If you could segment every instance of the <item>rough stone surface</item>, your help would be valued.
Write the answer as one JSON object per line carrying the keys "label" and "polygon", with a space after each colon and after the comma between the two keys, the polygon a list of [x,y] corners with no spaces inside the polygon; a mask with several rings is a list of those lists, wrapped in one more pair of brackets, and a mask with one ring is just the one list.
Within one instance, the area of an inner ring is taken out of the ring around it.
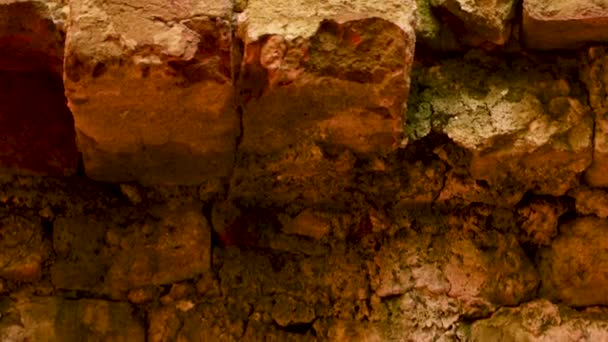
{"label": "rough stone surface", "polygon": [[240,16],[240,22],[246,42],[255,41],[266,35],[277,35],[289,40],[297,38],[308,38],[316,35],[323,21],[331,20],[341,24],[351,21],[357,21],[374,17],[380,18],[396,25],[409,35],[413,33],[412,26],[415,17],[416,3],[410,0],[404,1],[389,0],[381,3],[367,0],[356,0],[347,2],[332,0],[314,3],[313,5],[296,0],[287,0],[279,3],[269,0],[248,0],[244,11]]}
{"label": "rough stone surface", "polygon": [[468,0],[428,0],[431,6],[438,10],[451,14],[455,18],[449,18],[452,23],[447,22],[450,27],[457,34],[462,42],[467,45],[478,46],[487,43],[498,45],[505,45],[511,33],[511,20],[514,16],[516,1],[512,0],[496,0],[490,1]]}
{"label": "rough stone surface", "polygon": [[175,208],[158,208],[148,214],[157,218],[138,220],[123,228],[119,227],[109,226],[101,221],[84,218],[64,219],[57,219],[54,226],[53,245],[58,260],[51,269],[52,283],[61,289],[97,291],[119,297],[124,291],[144,286],[167,284],[189,278],[209,270],[211,266],[210,245],[210,229],[206,220],[196,206],[186,205]]}
{"label": "rough stone surface", "polygon": [[103,223],[93,219],[81,217],[83,218],[57,218],[54,223],[53,232],[53,249],[57,258],[51,269],[51,278],[54,285],[60,288],[66,288],[76,290],[87,290],[99,286],[103,282],[107,267],[104,263],[104,256],[102,252],[106,228]]}
{"label": "rough stone surface", "polygon": [[[203,249],[186,227],[182,201],[197,195],[197,189],[156,189],[85,182],[71,190],[72,180],[39,180],[29,177],[13,177],[0,188],[0,200],[27,217],[39,215],[53,220],[52,237],[54,256],[49,261],[51,274],[26,287],[12,280],[2,280],[3,291],[13,296],[21,289],[41,295],[74,298],[93,296],[112,299],[112,303],[100,300],[109,305],[131,302],[147,321],[147,339],[151,341],[195,341],[215,339],[241,341],[258,341],[268,337],[280,340],[326,340],[367,338],[378,340],[454,340],[466,333],[460,330],[463,323],[485,318],[503,306],[514,306],[537,297],[538,280],[536,258],[529,257],[519,241],[528,241],[528,232],[520,227],[519,208],[499,208],[489,205],[474,204],[435,209],[425,208],[425,202],[403,201],[391,209],[356,207],[348,212],[315,209],[301,210],[299,204],[284,208],[255,208],[234,204],[217,205],[217,209],[192,210],[199,213],[210,210],[214,227],[236,220],[240,230],[248,233],[235,243],[223,242],[219,228],[211,265],[190,272],[198,262],[191,257]],[[196,246],[185,248],[186,254],[178,260],[166,249],[157,246],[187,242]],[[546,196],[520,205],[524,208],[561,207]],[[310,233],[317,229],[304,227],[311,222],[328,224],[330,228],[319,240]],[[2,328],[0,334],[9,334],[17,328]],[[300,225],[298,229],[287,228],[294,220]],[[172,268],[164,267],[160,260],[166,260]],[[146,262],[157,258],[159,265]],[[60,327],[68,335],[72,330]],[[166,278],[168,268],[173,278]]]}
{"label": "rough stone surface", "polygon": [[0,218],[0,277],[12,280],[21,281],[36,281],[42,276],[42,265],[46,258],[49,251],[49,247],[47,242],[43,240],[43,229],[40,222],[34,222],[24,217],[15,215],[10,215]]}
{"label": "rough stone surface", "polygon": [[[296,0],[179,1],[165,2],[82,0],[17,1],[0,0],[0,45],[35,56],[0,68],[0,112],[0,164],[11,165],[15,174],[0,173],[0,341],[607,341],[607,207],[604,154],[606,104],[606,48],[598,46],[570,52],[529,50],[519,44],[520,18],[509,18],[512,1],[418,0],[405,1],[337,0],[307,2]],[[64,78],[84,154],[84,168],[68,178],[76,164],[63,163],[69,140],[74,148],[74,124],[55,115],[68,113],[53,61],[52,31],[62,36],[66,19],[68,40]],[[542,4],[556,13],[585,5],[566,0]],[[41,163],[10,164],[5,155]],[[16,14],[7,20],[7,7]]]}
{"label": "rough stone surface", "polygon": [[402,111],[409,87],[409,71],[412,60],[415,39],[412,27],[415,4],[409,1],[372,2],[362,1],[346,2],[332,1],[312,6],[295,1],[270,5],[268,1],[252,0],[239,18],[239,34],[244,44],[244,53],[238,86],[243,104],[243,135],[233,182],[233,194],[252,198],[274,192],[280,201],[287,201],[299,196],[310,202],[321,202],[339,193],[351,180],[353,165],[358,157],[372,159],[386,154],[399,146],[402,138]]}
{"label": "rough stone surface", "polygon": [[177,6],[142,1],[114,3],[99,1],[70,1],[70,20],[67,29],[65,67],[65,85],[70,108],[73,112],[78,136],[78,145],[83,154],[87,175],[94,179],[109,181],[126,181],[135,180],[146,183],[190,184],[222,182],[229,175],[234,159],[234,151],[239,129],[232,83],[231,50],[230,2],[222,0],[181,3]]}
{"label": "rough stone surface", "polygon": [[467,340],[474,341],[602,341],[608,339],[608,312],[604,309],[588,309],[580,312],[553,304],[545,300],[538,300],[513,308],[504,308],[495,313],[491,318],[478,321],[472,324]]}
{"label": "rough stone surface", "polygon": [[416,23],[415,27],[417,43],[422,47],[423,46],[439,51],[456,51],[461,49],[461,46],[457,36],[449,27],[450,21],[448,20],[443,20],[444,18],[436,14],[435,8],[431,6],[431,0],[416,0],[417,5],[416,18]]}
{"label": "rough stone surface", "polygon": [[594,215],[603,218],[608,218],[608,193],[602,190],[583,187],[577,188],[568,193],[569,195],[575,198],[576,211],[584,215]]}
{"label": "rough stone surface", "polygon": [[283,231],[287,234],[292,234],[311,237],[318,240],[328,235],[331,230],[331,226],[329,219],[325,218],[309,209],[305,209],[292,219],[286,219],[286,221],[283,225]]}
{"label": "rough stone surface", "polygon": [[94,341],[103,341],[136,342],[145,340],[145,331],[140,321],[134,314],[133,309],[129,304],[87,299],[79,300],[68,300],[58,297],[36,297],[23,296],[16,298],[0,298],[0,341],[77,341],[81,340]]}
{"label": "rough stone surface", "polygon": [[605,71],[608,64],[608,50],[604,47],[592,47],[582,54],[583,60],[581,71],[581,78],[586,84],[589,95],[589,102],[594,111],[595,123],[593,160],[592,164],[585,173],[585,179],[591,186],[602,187],[608,186],[608,173],[605,171],[608,166],[608,102],[606,99],[606,93],[608,90],[608,72]]}
{"label": "rough stone surface", "polygon": [[488,231],[487,235],[482,235],[473,239],[460,237],[454,240],[449,234],[445,241],[457,241],[451,246],[448,263],[442,268],[449,285],[448,295],[463,302],[465,313],[482,309],[488,303],[493,303],[501,305],[515,305],[531,296],[538,284],[538,277],[534,268],[513,236],[503,236]]}
{"label": "rough stone surface", "polygon": [[[577,76],[575,60],[558,60],[545,64],[524,59],[517,59],[507,63],[493,59],[477,52],[471,52],[462,59],[447,60],[437,65],[422,68],[415,75],[415,87],[408,113],[407,133],[410,139],[416,139],[432,132],[440,132],[470,153],[470,161],[456,161],[467,166],[469,175],[478,183],[460,185],[460,190],[454,183],[456,174],[449,177],[440,198],[463,197],[468,193],[482,201],[481,195],[473,195],[477,191],[492,190],[512,193],[499,195],[511,205],[518,202],[527,190],[541,194],[562,195],[570,188],[577,184],[579,176],[591,163],[593,122],[586,105],[579,100],[582,91],[572,79]],[[560,70],[556,78],[554,68]],[[444,159],[450,159],[446,152]]]}
{"label": "rough stone surface", "polygon": [[565,211],[564,206],[539,199],[532,202],[527,205],[520,208],[519,213],[523,219],[521,223],[521,228],[525,233],[524,240],[537,245],[546,245],[550,244],[552,240],[558,233],[559,218]]}
{"label": "rough stone surface", "polygon": [[592,217],[583,217],[559,227],[560,235],[553,241],[551,245],[541,251],[541,261],[539,267],[542,283],[541,293],[551,299],[558,300],[568,305],[580,306],[603,305],[608,304],[608,295],[605,290],[608,285],[608,276],[606,272],[608,268],[608,240],[605,236],[608,232],[608,221]]}
{"label": "rough stone surface", "polygon": [[[423,234],[408,237],[407,241],[417,241],[417,243],[406,243],[398,240],[394,243],[382,247],[375,257],[372,278],[372,288],[379,297],[392,297],[406,294],[412,289],[429,292],[438,297],[444,297],[445,305],[449,302],[455,318],[460,314],[473,315],[492,311],[495,305],[515,305],[530,297],[538,284],[538,277],[534,268],[513,236],[490,232],[475,232],[478,219],[471,217],[468,224],[458,227],[468,232],[463,233],[456,230],[445,233],[440,243],[431,241],[427,235]],[[432,252],[415,252],[429,249],[432,243]]]}
{"label": "rough stone surface", "polygon": [[536,49],[557,49],[576,48],[591,42],[603,42],[608,41],[608,34],[605,29],[608,24],[608,7],[604,1],[590,0],[571,1],[567,0],[553,1],[537,0],[523,0],[523,34],[525,46]]}

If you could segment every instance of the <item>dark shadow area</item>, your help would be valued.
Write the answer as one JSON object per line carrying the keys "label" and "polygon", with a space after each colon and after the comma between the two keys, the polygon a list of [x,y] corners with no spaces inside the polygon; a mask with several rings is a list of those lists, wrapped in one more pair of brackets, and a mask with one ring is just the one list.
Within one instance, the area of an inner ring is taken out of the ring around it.
{"label": "dark shadow area", "polygon": [[79,156],[75,141],[74,121],[66,103],[61,77],[51,72],[32,72],[0,70],[0,168],[12,173],[22,174],[27,173],[56,176],[66,176],[74,174],[77,170]]}

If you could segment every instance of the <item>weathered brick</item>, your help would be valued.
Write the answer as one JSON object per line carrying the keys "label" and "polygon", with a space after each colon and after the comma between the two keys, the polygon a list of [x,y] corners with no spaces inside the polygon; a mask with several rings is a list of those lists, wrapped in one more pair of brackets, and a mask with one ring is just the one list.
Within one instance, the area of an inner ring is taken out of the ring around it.
{"label": "weathered brick", "polygon": [[145,331],[142,324],[136,317],[133,309],[129,304],[98,300],[83,299],[79,300],[68,300],[58,297],[14,296],[17,298],[0,300],[0,340],[5,341],[77,341],[81,340],[96,341],[136,342],[145,340]]}
{"label": "weathered brick", "polygon": [[511,308],[502,308],[495,313],[490,318],[477,320],[467,331],[466,340],[475,342],[492,341],[573,341],[577,340],[592,341],[608,341],[608,311],[604,309],[594,308],[582,310],[576,310],[560,305],[556,305],[546,300],[540,299]]}
{"label": "weathered brick", "polygon": [[417,71],[417,90],[409,104],[407,132],[410,138],[416,139],[432,132],[442,132],[463,149],[470,157],[455,155],[458,160],[451,160],[446,151],[442,152],[446,161],[467,170],[472,178],[460,179],[457,174],[448,174],[445,185],[438,199],[462,198],[466,200],[493,203],[499,201],[508,206],[516,204],[526,191],[561,196],[577,184],[581,173],[590,165],[592,154],[593,119],[584,99],[583,90],[575,79],[578,75],[578,62],[573,59],[539,59],[515,58],[507,63],[478,52],[471,52],[463,59],[446,59],[432,67],[424,67]]}
{"label": "weathered brick", "polygon": [[601,218],[608,218],[608,193],[604,190],[584,187],[580,187],[572,190],[567,194],[575,200],[576,211],[580,214],[585,215],[594,215]]}
{"label": "weathered brick", "polygon": [[524,41],[527,47],[538,49],[553,49],[576,48],[589,42],[595,42],[608,41],[608,10],[602,1],[584,0],[551,1],[541,0],[524,0],[523,9],[523,33]]}
{"label": "weathered brick", "polygon": [[[418,0],[421,1],[428,1],[435,10],[450,14],[454,18],[446,17],[448,26],[461,41],[467,45],[479,46],[485,43],[490,43],[496,45],[504,45],[510,37],[511,31],[511,20],[514,15],[516,1],[512,0],[482,1],[458,0]],[[422,15],[429,15],[427,12]]]}
{"label": "weathered brick", "polygon": [[608,221],[590,216],[577,219],[559,227],[560,235],[554,240],[550,246],[541,250],[539,270],[541,277],[541,295],[554,300],[558,300],[567,305],[579,306],[602,305],[608,304],[608,294],[605,290],[608,286],[608,242],[607,236],[608,228]]}
{"label": "weathered brick", "polygon": [[211,266],[211,230],[197,205],[185,204],[177,208],[160,208],[150,213],[157,219],[149,220],[140,220],[131,224],[127,227],[110,227],[102,222],[89,218],[60,218],[56,220],[53,235],[53,245],[57,258],[51,269],[51,278],[54,285],[62,289],[95,291],[109,294],[116,297],[124,295],[128,290],[146,286],[167,284],[194,277],[209,270]]}
{"label": "weathered brick", "polygon": [[76,0],[70,2],[71,17],[67,30],[64,78],[69,105],[74,115],[79,147],[82,151],[87,175],[94,179],[109,181],[122,181],[135,180],[146,183],[193,184],[218,180],[227,176],[233,163],[236,138],[239,133],[239,120],[234,106],[231,63],[232,34],[230,25],[231,3],[225,0],[182,2],[175,3],[140,1],[118,2]]}
{"label": "weathered brick", "polygon": [[329,197],[351,179],[349,173],[357,157],[368,158],[384,155],[398,147],[402,139],[402,112],[409,88],[409,72],[413,57],[415,39],[412,27],[415,5],[413,1],[396,1],[380,2],[359,0],[347,3],[335,0],[310,4],[292,0],[279,3],[265,0],[252,0],[239,18],[239,33],[244,45],[244,54],[238,84],[243,105],[243,126],[244,132],[234,177],[234,193],[246,196],[272,193],[290,197],[303,193],[304,198],[317,201],[324,196]]}
{"label": "weathered brick", "polygon": [[12,215],[0,218],[0,277],[7,279],[18,281],[36,281],[42,276],[42,266],[48,255],[49,249],[48,245],[43,239],[43,229],[41,223],[32,221],[20,216]]}

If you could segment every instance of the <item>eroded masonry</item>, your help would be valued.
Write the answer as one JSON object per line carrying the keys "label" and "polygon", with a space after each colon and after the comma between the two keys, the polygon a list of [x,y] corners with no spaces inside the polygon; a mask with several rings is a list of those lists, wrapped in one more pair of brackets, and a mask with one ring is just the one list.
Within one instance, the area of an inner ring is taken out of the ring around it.
{"label": "eroded masonry", "polygon": [[0,0],[0,341],[608,341],[608,3],[592,0],[348,0],[147,0]]}

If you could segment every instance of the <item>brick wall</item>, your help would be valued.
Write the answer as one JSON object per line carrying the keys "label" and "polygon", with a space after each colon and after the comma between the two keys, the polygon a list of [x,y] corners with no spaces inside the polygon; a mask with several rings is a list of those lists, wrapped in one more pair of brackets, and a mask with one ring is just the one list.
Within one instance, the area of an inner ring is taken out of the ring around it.
{"label": "brick wall", "polygon": [[608,30],[607,9],[596,1],[334,0],[308,2],[292,0],[204,1],[0,0],[0,341],[72,341],[84,338],[117,341],[307,340],[372,341],[606,340],[608,328],[608,248],[605,241],[608,212],[607,96]]}

